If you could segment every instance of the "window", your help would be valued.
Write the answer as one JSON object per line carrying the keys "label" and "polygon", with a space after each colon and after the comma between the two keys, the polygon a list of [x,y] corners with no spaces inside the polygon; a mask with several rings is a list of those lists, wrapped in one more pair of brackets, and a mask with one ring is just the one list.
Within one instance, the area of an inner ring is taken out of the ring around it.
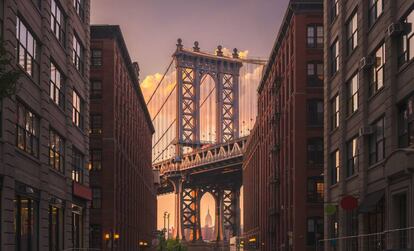
{"label": "window", "polygon": [[339,3],[338,5],[339,0],[330,0],[330,18],[332,23],[335,20],[339,13]]}
{"label": "window", "polygon": [[372,26],[383,12],[383,7],[384,3],[383,0],[369,0],[369,24]]}
{"label": "window", "polygon": [[4,0],[0,0],[0,34],[2,38],[3,36],[3,32],[4,16]]}
{"label": "window", "polygon": [[[385,200],[386,199],[382,198],[372,211],[367,214],[364,218],[367,228],[368,226],[367,232],[368,234],[379,233],[383,232],[385,229]],[[384,250],[385,239],[384,236],[386,235],[369,235],[367,241],[368,245],[367,250],[380,251]]]}
{"label": "window", "polygon": [[413,111],[414,105],[414,97],[412,97],[404,104],[400,107],[399,114],[399,127],[398,131],[399,139],[399,146],[403,148],[406,147],[413,146],[414,144],[414,109]]}
{"label": "window", "polygon": [[[358,216],[358,211],[357,209],[353,209],[353,210],[345,212],[346,228],[346,236],[358,236],[359,231],[358,230],[359,225]],[[358,238],[348,238],[350,239],[345,239],[346,249],[347,250],[358,250]]]}
{"label": "window", "polygon": [[340,155],[339,150],[337,150],[331,154],[331,159],[330,157],[331,164],[330,162],[331,170],[331,185],[333,185],[339,182],[340,178]]}
{"label": "window", "polygon": [[76,205],[72,205],[72,247],[75,248],[83,248],[83,216],[83,212],[82,208]]}
{"label": "window", "polygon": [[84,163],[84,157],[82,153],[78,150],[75,148],[73,148],[73,153],[72,151],[73,157],[73,161],[72,166],[73,164],[72,173],[72,180],[78,183],[83,183],[83,179]]}
{"label": "window", "polygon": [[59,107],[64,108],[64,83],[63,76],[60,71],[55,65],[52,61],[51,63],[50,88],[50,97]]}
{"label": "window", "polygon": [[308,62],[307,67],[307,82],[308,86],[322,86],[323,84],[324,76],[323,67],[323,63],[319,62]]}
{"label": "window", "polygon": [[74,7],[76,11],[76,12],[82,21],[84,17],[84,0],[73,0]]}
{"label": "window", "polygon": [[414,58],[414,28],[413,30],[414,22],[414,13],[412,10],[403,21],[404,27],[404,32],[402,37],[401,38],[400,50],[399,63],[400,66]]}
{"label": "window", "polygon": [[76,35],[74,35],[73,38],[73,53],[72,57],[73,63],[76,69],[82,74],[83,74],[83,69],[84,59],[83,61],[84,55],[84,48],[83,46]]}
{"label": "window", "polygon": [[376,163],[379,161],[383,160],[385,157],[385,147],[384,126],[384,118],[381,118],[372,125],[374,128],[374,133],[370,136],[369,147],[369,162],[371,165]]}
{"label": "window", "polygon": [[[393,196],[393,206],[395,218],[393,223],[390,223],[397,229],[407,229],[409,226],[407,222],[409,221],[408,214],[408,203],[407,193],[402,193]],[[397,232],[395,237],[397,237],[395,242],[396,242],[398,248],[404,249],[408,247],[409,234],[408,230],[402,230]]]}
{"label": "window", "polygon": [[323,48],[324,37],[323,30],[323,26],[321,25],[308,25],[307,28],[307,47],[310,48]]}
{"label": "window", "polygon": [[359,82],[358,77],[359,77],[358,73],[354,75],[348,83],[347,85],[348,101],[348,116],[349,116],[356,112],[358,109],[359,104],[358,103],[358,98]]}
{"label": "window", "polygon": [[384,75],[385,55],[385,49],[384,45],[381,45],[374,54],[374,63],[371,69],[370,78],[370,95],[373,95],[379,91],[383,87],[384,83]]}
{"label": "window", "polygon": [[319,100],[309,100],[307,105],[308,113],[308,118],[307,118],[309,127],[310,126],[321,127],[323,126],[323,101]]}
{"label": "window", "polygon": [[91,80],[90,97],[92,99],[98,99],[102,98],[102,82],[97,80]]}
{"label": "window", "polygon": [[102,132],[102,115],[100,114],[91,114],[90,117],[90,133],[93,134],[101,134]]}
{"label": "window", "polygon": [[339,119],[339,105],[340,107],[339,101],[339,97],[337,94],[331,101],[331,130],[333,130],[339,127],[340,120]]}
{"label": "window", "polygon": [[49,141],[50,139],[49,146],[49,165],[54,169],[58,171],[63,173],[64,171],[64,149],[65,147],[63,138],[53,130],[49,130]]}
{"label": "window", "polygon": [[101,225],[93,224],[91,224],[90,227],[90,240],[91,244],[90,246],[91,248],[100,249],[101,247],[102,230]]}
{"label": "window", "polygon": [[308,165],[314,165],[318,166],[323,165],[324,154],[323,152],[324,148],[323,143],[323,138],[311,138],[313,139],[308,139],[307,144],[307,159]]}
{"label": "window", "polygon": [[91,208],[95,208],[96,209],[101,208],[101,199],[102,197],[101,190],[102,189],[94,187],[96,188],[92,188],[92,201]]}
{"label": "window", "polygon": [[40,156],[39,155],[39,118],[33,113],[20,103],[18,101],[17,106],[17,124],[16,122],[17,135],[16,144],[18,148],[36,157]]}
{"label": "window", "polygon": [[315,217],[311,218],[307,218],[307,245],[310,246],[315,246],[319,240],[323,239],[324,233],[324,225],[323,218],[319,217]]}
{"label": "window", "polygon": [[32,34],[26,26],[18,16],[17,18],[16,29],[17,43],[18,47],[17,51],[17,55],[18,63],[29,76],[34,77],[35,69],[37,69],[37,42]]}
{"label": "window", "polygon": [[63,210],[60,206],[50,205],[49,208],[49,250],[52,251],[59,251],[63,249],[63,244],[64,222],[64,217]]}
{"label": "window", "polygon": [[90,151],[90,157],[89,170],[93,171],[94,170],[101,170],[102,166],[102,150],[100,149],[94,149]]}
{"label": "window", "polygon": [[73,94],[72,107],[73,107],[72,112],[72,121],[75,125],[81,129],[83,129],[83,101],[75,90],[73,90]]}
{"label": "window", "polygon": [[356,173],[358,170],[358,157],[359,151],[358,142],[358,138],[356,137],[347,142],[347,177],[349,177]]}
{"label": "window", "polygon": [[91,52],[91,62],[92,66],[97,67],[103,66],[102,65],[102,50],[98,49],[92,49]]}
{"label": "window", "polygon": [[39,215],[38,202],[31,198],[18,195],[16,195],[14,202],[14,210],[15,214],[14,221],[14,226],[16,241],[16,251],[38,251],[39,232],[39,228],[38,219]]}
{"label": "window", "polygon": [[65,18],[62,10],[58,3],[57,4],[56,0],[51,0],[51,29],[53,33],[60,43],[63,45],[65,40],[65,30],[64,32],[65,26]]}
{"label": "window", "polygon": [[331,72],[332,77],[339,69],[339,49],[338,40],[336,40],[331,46],[330,50],[330,54]]}
{"label": "window", "polygon": [[357,46],[358,41],[358,24],[357,13],[355,12],[350,18],[347,23],[347,28],[346,26],[347,32],[347,52],[349,56],[354,50]]}
{"label": "window", "polygon": [[311,177],[313,178],[308,178],[307,185],[307,201],[311,203],[323,203],[324,201],[324,186],[323,177]]}
{"label": "window", "polygon": [[[329,231],[328,235],[330,239],[335,239],[339,237],[339,220],[338,206],[334,206],[334,212],[333,214],[329,216],[328,221],[329,221],[328,225]],[[338,249],[338,241],[331,241],[329,245],[331,246],[331,250],[333,251],[337,251]]]}

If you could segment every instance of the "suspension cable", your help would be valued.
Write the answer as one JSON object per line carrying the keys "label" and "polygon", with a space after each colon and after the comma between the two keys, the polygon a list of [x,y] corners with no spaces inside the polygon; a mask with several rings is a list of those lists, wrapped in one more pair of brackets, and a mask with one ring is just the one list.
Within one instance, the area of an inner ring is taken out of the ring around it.
{"label": "suspension cable", "polygon": [[176,119],[174,119],[165,132],[159,137],[157,141],[153,146],[152,148],[154,149],[163,138],[172,127],[176,121]]}
{"label": "suspension cable", "polygon": [[168,149],[173,143],[173,141],[171,141],[163,150],[152,162],[155,163],[155,161],[157,161],[163,154],[167,149],[168,151]]}
{"label": "suspension cable", "polygon": [[169,98],[170,98],[177,86],[177,84],[175,84],[174,87],[169,94],[162,105],[161,106],[156,114],[152,120],[152,122],[155,120],[160,113],[163,108],[167,102]]}
{"label": "suspension cable", "polygon": [[172,59],[168,67],[167,68],[167,69],[159,82],[156,87],[154,91],[150,97],[150,98],[147,103],[147,107],[151,101],[152,101],[152,99],[159,88],[166,75],[170,69],[174,61],[174,59]]}

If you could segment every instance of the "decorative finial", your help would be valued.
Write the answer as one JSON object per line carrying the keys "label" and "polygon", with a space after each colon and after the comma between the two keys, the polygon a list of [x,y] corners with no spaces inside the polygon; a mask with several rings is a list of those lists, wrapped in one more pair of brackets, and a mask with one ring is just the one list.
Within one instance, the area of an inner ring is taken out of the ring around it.
{"label": "decorative finial", "polygon": [[219,45],[218,44],[217,51],[216,55],[219,56],[223,56],[222,47],[223,46]]}
{"label": "decorative finial", "polygon": [[182,43],[182,39],[180,38],[177,39],[177,45],[176,43],[177,49],[178,50],[182,50],[183,46]]}
{"label": "decorative finial", "polygon": [[200,42],[196,41],[194,43],[193,51],[195,52],[199,52],[200,51],[199,44],[199,43]]}
{"label": "decorative finial", "polygon": [[236,48],[233,49],[233,55],[232,53],[233,58],[239,58],[238,49]]}

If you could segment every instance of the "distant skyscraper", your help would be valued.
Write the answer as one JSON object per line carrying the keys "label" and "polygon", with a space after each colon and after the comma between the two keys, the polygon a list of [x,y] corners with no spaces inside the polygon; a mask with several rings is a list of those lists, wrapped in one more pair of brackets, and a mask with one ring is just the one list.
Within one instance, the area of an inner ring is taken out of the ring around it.
{"label": "distant skyscraper", "polygon": [[211,215],[210,214],[209,210],[208,208],[207,214],[205,218],[205,225],[202,229],[202,234],[203,240],[213,240],[214,232],[214,227]]}

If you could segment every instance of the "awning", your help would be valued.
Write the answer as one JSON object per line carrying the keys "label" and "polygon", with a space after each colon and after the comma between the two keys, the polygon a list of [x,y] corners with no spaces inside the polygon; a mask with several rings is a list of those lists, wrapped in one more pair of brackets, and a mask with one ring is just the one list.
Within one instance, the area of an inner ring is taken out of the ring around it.
{"label": "awning", "polygon": [[384,197],[385,193],[385,191],[383,190],[381,190],[368,195],[367,195],[360,205],[359,210],[360,213],[367,213],[371,212],[375,210],[379,201]]}

